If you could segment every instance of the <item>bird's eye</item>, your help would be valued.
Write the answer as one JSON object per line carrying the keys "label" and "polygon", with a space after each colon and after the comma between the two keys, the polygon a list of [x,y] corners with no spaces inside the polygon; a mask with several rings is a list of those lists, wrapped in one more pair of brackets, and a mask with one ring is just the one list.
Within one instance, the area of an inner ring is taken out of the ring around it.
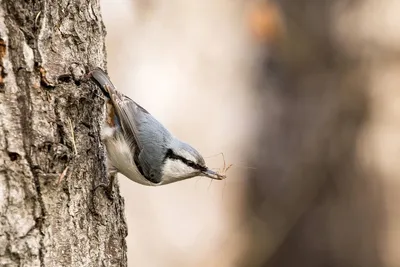
{"label": "bird's eye", "polygon": [[190,161],[188,162],[188,166],[193,167],[195,166],[195,163]]}

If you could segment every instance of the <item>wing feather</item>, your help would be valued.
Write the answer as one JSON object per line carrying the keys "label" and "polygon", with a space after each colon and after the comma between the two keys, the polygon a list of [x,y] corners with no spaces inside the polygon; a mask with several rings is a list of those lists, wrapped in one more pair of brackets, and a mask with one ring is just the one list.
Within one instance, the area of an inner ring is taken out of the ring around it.
{"label": "wing feather", "polygon": [[143,148],[143,146],[140,142],[138,134],[137,120],[136,116],[140,116],[137,111],[138,107],[143,111],[149,113],[138,105],[132,100],[124,95],[118,92],[116,88],[111,81],[106,73],[100,68],[96,68],[90,72],[90,76],[96,83],[107,97],[110,98],[113,106],[117,115],[119,125],[121,126],[126,138],[128,139],[130,147],[134,149],[138,155]]}
{"label": "wing feather", "polygon": [[134,160],[139,170],[146,178],[155,183],[159,182],[161,178],[161,167],[164,160],[168,145],[173,138],[167,129],[160,123],[146,110],[128,97],[117,91],[105,72],[100,69],[96,69],[92,71],[92,77],[102,89],[106,96],[110,98],[124,136],[129,146],[134,153]]}

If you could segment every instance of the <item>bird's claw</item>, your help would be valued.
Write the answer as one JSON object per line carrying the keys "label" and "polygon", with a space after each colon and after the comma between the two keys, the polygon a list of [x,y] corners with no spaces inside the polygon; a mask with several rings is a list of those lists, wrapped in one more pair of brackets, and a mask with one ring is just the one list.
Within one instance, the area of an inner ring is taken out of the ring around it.
{"label": "bird's claw", "polygon": [[109,199],[109,200],[113,201],[115,198],[115,197],[112,184],[111,183],[109,184],[102,183],[98,184],[94,189],[94,193],[95,192],[100,188],[102,188],[105,192],[107,196]]}

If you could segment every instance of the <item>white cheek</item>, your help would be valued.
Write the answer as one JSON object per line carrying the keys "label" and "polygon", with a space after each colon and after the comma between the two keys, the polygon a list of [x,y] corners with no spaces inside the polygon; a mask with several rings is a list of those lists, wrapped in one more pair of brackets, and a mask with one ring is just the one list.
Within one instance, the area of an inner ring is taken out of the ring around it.
{"label": "white cheek", "polygon": [[162,180],[166,182],[166,183],[171,182],[174,180],[179,180],[191,177],[192,176],[197,172],[196,170],[190,167],[178,160],[167,160],[163,168],[163,175]]}

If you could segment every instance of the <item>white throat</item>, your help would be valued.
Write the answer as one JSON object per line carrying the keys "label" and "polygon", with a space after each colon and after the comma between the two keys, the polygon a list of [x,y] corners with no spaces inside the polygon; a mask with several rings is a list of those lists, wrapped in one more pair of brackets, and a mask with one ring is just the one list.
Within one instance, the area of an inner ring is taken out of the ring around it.
{"label": "white throat", "polygon": [[180,180],[182,180],[196,176],[198,171],[193,168],[188,166],[181,161],[179,160],[172,160],[167,158],[163,167],[162,174],[162,184],[166,184]]}

